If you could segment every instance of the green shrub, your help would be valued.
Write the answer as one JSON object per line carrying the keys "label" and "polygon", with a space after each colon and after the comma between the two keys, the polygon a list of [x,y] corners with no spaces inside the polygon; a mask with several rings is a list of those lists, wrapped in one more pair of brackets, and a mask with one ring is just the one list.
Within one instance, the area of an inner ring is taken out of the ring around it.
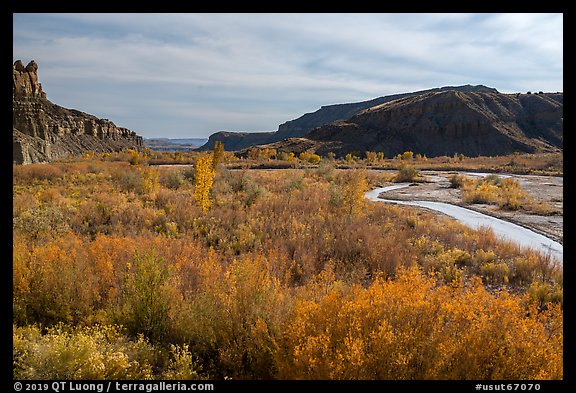
{"label": "green shrub", "polygon": [[160,184],[168,188],[177,190],[184,184],[186,179],[182,171],[176,170],[170,170],[163,173],[160,179]]}
{"label": "green shrub", "polygon": [[278,160],[292,162],[296,160],[296,158],[293,152],[285,152],[281,151],[277,153],[276,158]]}
{"label": "green shrub", "polygon": [[245,187],[246,195],[243,201],[245,206],[249,207],[255,204],[260,198],[264,197],[268,194],[268,190],[265,187],[254,182],[249,182]]}
{"label": "green shrub", "polygon": [[194,184],[196,175],[196,170],[195,172],[194,166],[190,166],[185,169],[181,171],[182,175],[186,180],[192,184]]}
{"label": "green shrub", "polygon": [[463,175],[457,174],[453,174],[449,179],[451,188],[462,188],[464,184],[465,180],[465,178]]}
{"label": "green shrub", "polygon": [[488,280],[494,283],[508,283],[510,270],[507,264],[503,262],[498,263],[490,262],[485,264],[480,267],[481,274],[485,276]]}
{"label": "green shrub", "polygon": [[447,284],[455,282],[461,282],[463,278],[463,270],[454,264],[447,264],[442,265],[439,271],[440,276],[443,280]]}
{"label": "green shrub", "polygon": [[481,266],[488,263],[496,261],[497,257],[497,256],[493,250],[490,250],[486,251],[482,249],[479,249],[475,251],[473,258],[473,264],[476,266]]}
{"label": "green shrub", "polygon": [[43,205],[24,211],[18,217],[14,217],[13,222],[13,228],[18,230],[36,240],[42,236],[55,237],[61,236],[70,229],[65,216],[62,210],[59,206],[52,205],[42,206]]}
{"label": "green shrub", "polygon": [[413,167],[408,165],[403,165],[398,171],[396,176],[394,180],[396,182],[404,182],[413,181],[418,177],[419,173],[419,171]]}
{"label": "green shrub", "polygon": [[120,190],[127,192],[136,192],[141,186],[142,181],[142,177],[140,172],[136,170],[127,170],[125,171],[120,171],[114,172],[113,177],[116,181],[117,185],[119,186]]}
{"label": "green shrub", "polygon": [[495,174],[490,174],[486,176],[479,182],[485,182],[483,183],[491,184],[496,186],[500,186],[502,184],[503,180],[502,178]]}
{"label": "green shrub", "polygon": [[125,277],[124,284],[120,297],[121,301],[120,314],[117,318],[117,322],[125,326],[130,334],[134,336],[142,334],[154,341],[161,341],[168,332],[168,316],[170,301],[171,289],[169,281],[170,271],[163,258],[158,255],[155,250],[142,253],[136,253],[132,263]]}
{"label": "green shrub", "polygon": [[113,177],[115,180],[121,191],[130,192],[134,192],[141,195],[148,195],[156,192],[159,185],[159,175],[157,170],[150,168],[142,169],[139,167],[135,169],[117,171],[113,173]]}
{"label": "green shrub", "polygon": [[513,278],[517,283],[525,285],[532,282],[535,276],[535,272],[537,268],[537,260],[533,257],[518,257],[514,259],[513,267],[514,265],[513,274]]}
{"label": "green shrub", "polygon": [[543,308],[550,302],[563,304],[563,289],[560,285],[556,284],[551,284],[544,282],[538,281],[534,281],[530,286],[528,292],[531,299],[538,304],[539,308]]}

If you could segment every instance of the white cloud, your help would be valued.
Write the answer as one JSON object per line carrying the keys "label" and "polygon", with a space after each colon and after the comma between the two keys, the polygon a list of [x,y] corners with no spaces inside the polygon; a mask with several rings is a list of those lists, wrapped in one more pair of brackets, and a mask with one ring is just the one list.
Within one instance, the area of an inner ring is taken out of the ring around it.
{"label": "white cloud", "polygon": [[531,90],[562,91],[562,14],[31,14],[14,17],[14,59],[35,59],[40,67],[40,78],[50,99],[64,106],[68,103],[86,112],[119,114],[124,126],[138,131],[153,123],[155,132],[162,133],[162,121],[170,122],[170,132],[190,136],[196,131],[206,134],[220,129],[257,130],[275,130],[278,124],[329,104],[365,100],[384,95],[455,84],[480,83],[508,92]]}

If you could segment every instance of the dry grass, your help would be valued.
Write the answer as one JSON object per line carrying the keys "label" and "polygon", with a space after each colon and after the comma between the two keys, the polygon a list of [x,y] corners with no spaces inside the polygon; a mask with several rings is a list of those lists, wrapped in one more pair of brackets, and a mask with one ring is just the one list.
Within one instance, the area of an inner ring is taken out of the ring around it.
{"label": "dry grass", "polygon": [[[505,156],[487,157],[483,156],[475,157],[468,157],[461,155],[432,157],[428,157],[408,152],[393,158],[378,157],[378,152],[368,152],[365,158],[353,160],[346,160],[346,158],[336,159],[329,157],[319,157],[308,151],[300,160],[293,154],[253,149],[259,154],[252,154],[253,157],[238,157],[232,152],[225,152],[222,161],[223,165],[231,169],[247,169],[251,168],[268,169],[283,169],[316,167],[325,162],[329,162],[341,169],[356,168],[389,169],[399,170],[403,165],[409,165],[418,170],[452,170],[544,175],[563,176],[563,153],[521,154],[513,154]],[[195,152],[158,152],[146,150],[137,158],[140,162],[152,165],[171,164],[184,165],[192,165],[199,153]],[[129,162],[133,157],[128,152],[108,154],[102,159],[109,161]]]}
{"label": "dry grass", "polygon": [[[322,164],[319,170],[288,169],[281,171],[219,169],[210,193],[212,206],[204,213],[194,199],[194,176],[173,168],[157,168],[106,160],[60,163],[48,169],[20,167],[14,174],[13,309],[15,332],[15,377],[36,378],[53,369],[53,376],[132,377],[126,370],[160,379],[179,376],[225,378],[469,378],[472,369],[479,378],[562,378],[561,316],[562,270],[544,255],[522,252],[515,244],[498,242],[490,231],[473,231],[455,222],[416,209],[366,202],[361,197],[365,188],[389,180],[390,175],[343,170]],[[85,349],[82,359],[101,358],[102,374],[69,374],[70,365],[53,354]],[[498,356],[497,345],[511,353],[543,353],[529,362]],[[124,326],[104,337],[99,330],[83,330],[83,326],[115,326]],[[140,368],[130,366],[140,351],[153,356]],[[35,332],[35,326],[65,326],[62,331]],[[467,352],[453,339],[465,331]],[[119,364],[106,360],[113,351],[123,359]],[[430,330],[441,319],[446,329]],[[422,364],[424,353],[437,353]],[[506,317],[496,321],[491,317],[497,313]],[[26,375],[31,366],[38,373]]]}

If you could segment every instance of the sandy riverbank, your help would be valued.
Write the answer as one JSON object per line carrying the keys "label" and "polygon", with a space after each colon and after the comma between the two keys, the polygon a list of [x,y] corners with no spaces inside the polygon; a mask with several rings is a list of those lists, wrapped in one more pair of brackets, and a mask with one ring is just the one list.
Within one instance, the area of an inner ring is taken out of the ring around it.
{"label": "sandy riverbank", "polygon": [[[448,203],[463,207],[506,220],[530,229],[563,244],[563,177],[507,174],[498,174],[502,177],[509,176],[519,181],[521,186],[534,200],[545,203],[553,207],[556,212],[554,215],[544,216],[532,214],[523,210],[513,211],[502,211],[496,205],[478,204],[467,204],[463,202],[461,190],[456,188],[451,188],[449,179],[456,171],[422,171],[421,175],[426,178],[427,182],[414,183],[410,186],[386,192],[385,198],[401,200],[422,200]],[[465,176],[475,177],[487,174],[457,172]]]}

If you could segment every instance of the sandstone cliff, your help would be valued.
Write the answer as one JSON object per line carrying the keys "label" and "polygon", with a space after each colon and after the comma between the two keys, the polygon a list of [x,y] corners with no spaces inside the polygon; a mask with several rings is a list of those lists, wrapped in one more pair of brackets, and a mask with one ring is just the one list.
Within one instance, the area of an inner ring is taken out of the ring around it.
{"label": "sandstone cliff", "polygon": [[366,109],[389,102],[403,98],[413,97],[435,92],[450,91],[475,92],[498,93],[496,89],[480,85],[468,85],[458,86],[448,86],[413,92],[396,94],[380,97],[370,100],[361,102],[323,106],[318,110],[312,113],[308,113],[296,119],[284,123],[279,126],[277,134],[279,138],[278,140],[291,137],[298,137],[303,136],[315,128],[327,124],[337,121],[348,119]]}
{"label": "sandstone cliff", "polygon": [[143,145],[142,137],[126,128],[118,127],[111,121],[107,119],[100,119],[94,116],[77,110],[64,108],[49,101],[38,80],[38,65],[32,60],[25,68],[21,61],[17,60],[13,66],[13,162],[22,164],[48,162],[53,160],[82,154],[87,151],[102,152],[118,151],[127,148],[140,149]]}
{"label": "sandstone cliff", "polygon": [[516,94],[452,91],[440,91],[402,98],[366,109],[346,120],[321,126],[307,134],[305,138],[318,142],[321,148],[328,141],[339,146],[334,152],[339,156],[351,152],[362,155],[366,151],[383,151],[387,157],[408,151],[434,156],[462,153],[468,156],[509,154],[515,152],[544,152],[561,151],[563,147],[563,93]]}

